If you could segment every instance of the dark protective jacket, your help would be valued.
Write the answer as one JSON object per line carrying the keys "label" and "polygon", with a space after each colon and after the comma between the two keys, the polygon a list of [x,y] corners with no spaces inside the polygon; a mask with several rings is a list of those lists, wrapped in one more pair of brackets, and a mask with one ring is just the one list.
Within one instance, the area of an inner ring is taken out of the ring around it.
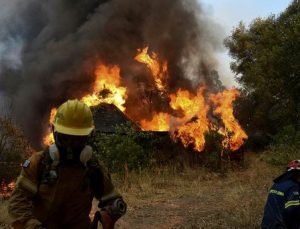
{"label": "dark protective jacket", "polygon": [[274,184],[269,192],[267,202],[265,207],[264,214],[262,222],[262,228],[265,229],[300,229],[300,198],[299,196],[300,188],[299,184],[295,182],[291,179],[285,181]]}
{"label": "dark protective jacket", "polygon": [[76,163],[64,164],[59,163],[57,156],[59,153],[50,149],[43,152],[36,153],[28,160],[24,164],[20,175],[17,181],[16,187],[11,196],[9,203],[8,209],[12,222],[13,228],[28,229],[33,229],[42,226],[48,229],[84,229],[89,227],[90,223],[89,212],[90,214],[93,198],[95,197],[100,201],[101,205],[105,205],[105,202],[121,197],[115,190],[108,173],[97,161],[92,153],[91,148],[86,147],[87,149],[81,158],[81,162]]}

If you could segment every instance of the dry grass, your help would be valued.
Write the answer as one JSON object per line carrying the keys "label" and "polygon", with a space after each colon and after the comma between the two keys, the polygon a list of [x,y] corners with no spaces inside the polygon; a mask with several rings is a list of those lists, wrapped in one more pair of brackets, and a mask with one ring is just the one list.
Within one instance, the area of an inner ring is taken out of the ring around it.
{"label": "dry grass", "polygon": [[1,201],[0,199],[0,228],[2,229],[6,229],[11,228],[8,224],[9,219],[7,209],[7,202],[5,201]]}
{"label": "dry grass", "polygon": [[[128,204],[128,212],[117,224],[117,228],[184,228],[259,228],[263,211],[263,209],[268,190],[272,183],[272,179],[278,175],[278,171],[261,161],[255,156],[250,154],[246,158],[246,169],[236,169],[225,174],[220,174],[209,172],[201,168],[195,169],[186,168],[180,171],[174,167],[161,168],[151,172],[131,173],[128,180],[125,184],[116,177],[114,179]],[[5,213],[5,204],[1,204],[0,209],[0,224],[7,221],[7,214]]]}
{"label": "dry grass", "polygon": [[248,155],[246,158],[247,169],[240,169],[223,174],[219,174],[206,171],[202,169],[185,169],[181,173],[171,168],[160,169],[155,173],[131,174],[129,182],[120,188],[129,206],[129,210],[127,214],[118,224],[120,228],[259,228],[265,202],[267,196],[268,190],[272,183],[272,179],[278,174],[278,170],[270,167],[253,155]]}

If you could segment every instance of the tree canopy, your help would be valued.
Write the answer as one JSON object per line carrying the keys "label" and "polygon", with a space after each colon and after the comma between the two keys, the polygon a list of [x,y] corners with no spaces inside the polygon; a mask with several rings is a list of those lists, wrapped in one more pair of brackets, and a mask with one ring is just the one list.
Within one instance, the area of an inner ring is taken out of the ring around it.
{"label": "tree canopy", "polygon": [[225,45],[229,50],[230,54],[234,60],[231,65],[231,68],[236,75],[236,80],[241,84],[242,95],[237,105],[237,115],[248,131],[250,135],[259,132],[266,136],[271,136],[278,133],[286,126],[292,126],[298,131],[300,124],[300,0],[294,0],[284,12],[277,16],[273,15],[266,18],[256,18],[247,28],[242,22],[233,31],[230,37],[225,40]]}

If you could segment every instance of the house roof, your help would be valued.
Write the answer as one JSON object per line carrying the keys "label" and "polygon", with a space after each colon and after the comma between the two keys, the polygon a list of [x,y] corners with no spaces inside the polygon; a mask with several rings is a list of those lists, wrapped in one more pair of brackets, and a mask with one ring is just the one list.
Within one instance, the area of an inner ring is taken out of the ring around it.
{"label": "house roof", "polygon": [[102,103],[97,106],[91,107],[91,109],[93,113],[94,118],[95,128],[97,132],[108,133],[114,133],[116,130],[116,126],[128,124],[129,123],[135,130],[140,131],[141,129],[140,127],[122,112],[119,108],[112,104]]}

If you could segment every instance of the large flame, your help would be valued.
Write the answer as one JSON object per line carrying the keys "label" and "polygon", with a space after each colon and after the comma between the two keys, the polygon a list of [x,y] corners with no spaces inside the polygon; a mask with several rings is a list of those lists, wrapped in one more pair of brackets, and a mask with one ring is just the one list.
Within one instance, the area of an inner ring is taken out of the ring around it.
{"label": "large flame", "polygon": [[142,120],[140,124],[143,130],[151,131],[149,130],[156,131],[169,131],[170,125],[170,115],[167,113],[158,113],[153,116],[152,120],[148,121],[146,120]]}
{"label": "large flame", "polygon": [[171,115],[167,113],[159,113],[154,115],[151,121],[142,120],[141,125],[144,130],[167,131],[171,130],[172,135],[175,139],[179,138],[185,147],[186,146],[193,145],[195,150],[200,151],[204,150],[205,140],[205,134],[209,129],[209,122],[207,118],[208,106],[206,105],[204,95],[205,87],[200,87],[196,95],[194,95],[189,92],[185,90],[180,90],[175,94],[170,94],[170,106],[175,110],[182,113],[182,117],[176,117]]}
{"label": "large flame", "polygon": [[[101,103],[107,103],[116,105],[120,110],[125,111],[124,105],[126,101],[127,96],[127,92],[126,88],[121,86],[120,73],[120,69],[117,65],[110,68],[102,64],[100,64],[96,69],[95,74],[96,78],[92,93],[81,98],[81,101],[85,103],[89,106],[95,106]],[[51,129],[49,129],[47,135],[44,137],[43,142],[46,146],[54,143],[54,138]],[[54,119],[57,109],[53,108],[50,115],[49,122],[51,124],[53,123]]]}
{"label": "large flame", "polygon": [[173,109],[183,111],[184,116],[181,118],[177,118],[177,120],[181,125],[177,127],[177,131],[173,132],[173,137],[182,139],[181,140],[185,147],[186,146],[193,145],[195,150],[200,152],[204,149],[205,143],[205,134],[209,129],[209,122],[207,118],[207,113],[209,108],[206,104],[204,96],[205,87],[200,87],[196,95],[193,95],[186,91],[179,90],[176,95],[171,95],[171,100],[170,104]]}
{"label": "large flame", "polygon": [[186,122],[196,116],[203,116],[203,114],[206,118],[207,110],[208,110],[206,104],[205,105],[205,100],[203,95],[205,90],[205,87],[200,87],[198,90],[196,95],[191,94],[189,91],[185,90],[180,90],[175,94],[171,94],[170,97],[171,100],[170,105],[174,110],[180,110],[183,112],[184,116],[183,120]]}
{"label": "large flame", "polygon": [[118,66],[114,66],[111,68],[105,66],[101,64],[97,68],[95,73],[96,79],[92,93],[83,97],[81,100],[89,106],[95,106],[101,103],[107,103],[116,105],[120,110],[124,111],[125,109],[124,105],[126,101],[127,95],[126,96],[127,89],[121,86],[120,69]]}
{"label": "large flame", "polygon": [[220,93],[214,95],[210,95],[210,99],[214,104],[216,107],[214,111],[214,114],[219,115],[221,118],[225,126],[225,132],[227,136],[228,134],[228,138],[225,138],[224,142],[223,143],[225,147],[230,147],[230,149],[234,151],[239,149],[247,138],[247,136],[243,129],[241,127],[236,120],[233,113],[233,102],[240,94],[238,90],[237,89],[233,89],[231,90],[226,90]]}
{"label": "large flame", "polygon": [[165,90],[165,83],[167,75],[167,63],[165,60],[161,65],[158,56],[155,52],[152,52],[151,57],[148,53],[148,47],[145,47],[145,48],[141,50],[140,48],[138,51],[139,52],[138,54],[135,58],[138,62],[146,64],[149,69],[150,69],[157,88],[158,90],[163,91]]}
{"label": "large flame", "polygon": [[[161,131],[170,131],[174,140],[180,139],[184,146],[193,146],[196,151],[201,152],[205,146],[205,134],[211,129],[218,129],[220,134],[224,136],[223,146],[234,151],[240,148],[247,136],[236,120],[233,114],[233,102],[239,95],[239,91],[235,89],[231,90],[226,90],[220,93],[216,94],[207,95],[205,86],[200,86],[195,94],[187,90],[179,89],[175,94],[168,94],[168,90],[166,83],[169,76],[168,73],[167,62],[159,59],[158,53],[153,52],[148,55],[148,47],[139,50],[135,60],[146,65],[150,70],[156,88],[163,93],[164,97],[168,96],[170,100],[170,106],[169,110],[173,112],[162,112],[154,113],[151,119],[145,119],[135,120],[140,122],[141,126],[144,130]],[[120,110],[125,111],[125,104],[127,97],[127,88],[121,85],[120,69],[118,66],[108,67],[101,64],[96,68],[95,75],[96,77],[93,89],[90,94],[85,96],[80,100],[91,106],[95,106],[101,103],[108,103],[116,105]],[[214,114],[220,116],[224,126],[220,126],[216,127],[216,123],[212,124],[208,117],[208,113],[211,108]],[[52,133],[43,139],[45,144],[51,144],[53,141]],[[49,122],[52,124],[56,110],[52,109]],[[214,106],[210,106],[211,102]]]}
{"label": "large flame", "polygon": [[[193,145],[195,150],[202,152],[205,146],[205,135],[210,129],[215,129],[215,125],[209,122],[207,116],[210,106],[206,103],[204,95],[205,87],[200,87],[198,90],[196,95],[191,94],[189,91],[180,89],[176,94],[169,95],[170,99],[170,105],[174,110],[182,113],[182,117],[175,117],[167,113],[162,113],[154,114],[151,121],[142,120],[141,123],[142,128],[146,130],[171,130],[172,136],[176,139],[180,139],[185,146]],[[239,91],[235,89],[233,90],[225,90],[224,92],[209,96],[215,107],[214,114],[220,115],[225,127],[226,128],[219,128],[219,133],[223,135],[224,139],[223,143],[224,147],[229,148],[233,151],[239,149],[247,138],[246,134],[235,119],[233,113],[233,102],[239,95]],[[148,46],[142,50],[139,50],[139,54],[134,58],[140,62],[146,64],[151,71],[156,83],[157,88],[162,90],[166,88],[163,84],[168,76],[167,64],[162,68],[157,54],[152,52],[152,56],[148,56]],[[172,125],[170,122],[172,119]]]}

